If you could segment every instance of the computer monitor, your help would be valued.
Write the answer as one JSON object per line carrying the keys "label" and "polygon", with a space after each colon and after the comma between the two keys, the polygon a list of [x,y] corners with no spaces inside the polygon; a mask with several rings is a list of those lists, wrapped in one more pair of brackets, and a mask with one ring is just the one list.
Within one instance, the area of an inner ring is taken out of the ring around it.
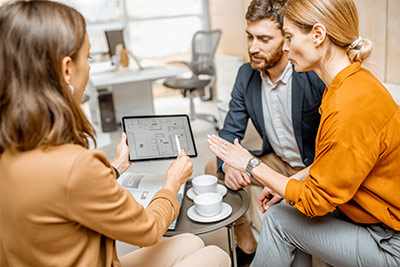
{"label": "computer monitor", "polygon": [[[126,48],[123,35],[123,30],[106,30],[105,33],[109,50],[109,53],[111,57],[111,62],[114,66],[115,63],[116,49],[117,44],[122,44],[123,48],[127,49]],[[136,63],[140,70],[144,69],[141,65],[138,58],[132,53],[133,52],[128,51],[129,54],[133,59]]]}
{"label": "computer monitor", "polygon": [[123,30],[107,30],[109,31],[105,31],[105,33],[108,45],[109,51],[110,56],[112,57],[116,55],[116,47],[118,44],[122,44],[123,48],[126,48],[123,36]]}

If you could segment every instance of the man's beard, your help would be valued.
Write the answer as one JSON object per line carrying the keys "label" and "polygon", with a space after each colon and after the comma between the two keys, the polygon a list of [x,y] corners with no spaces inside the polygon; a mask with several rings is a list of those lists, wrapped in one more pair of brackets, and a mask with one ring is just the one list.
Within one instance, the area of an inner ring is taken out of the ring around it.
{"label": "man's beard", "polygon": [[281,58],[282,58],[284,52],[282,50],[284,43],[283,41],[280,46],[268,57],[266,58],[264,57],[263,63],[255,64],[253,61],[253,55],[249,52],[250,63],[253,69],[260,71],[264,70],[265,71],[277,65]]}

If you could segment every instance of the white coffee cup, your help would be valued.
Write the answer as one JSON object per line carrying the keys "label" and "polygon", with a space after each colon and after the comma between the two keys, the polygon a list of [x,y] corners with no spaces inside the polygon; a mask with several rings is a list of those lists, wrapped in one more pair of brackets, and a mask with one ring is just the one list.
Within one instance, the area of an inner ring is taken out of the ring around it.
{"label": "white coffee cup", "polygon": [[194,192],[197,194],[207,193],[211,192],[215,192],[216,190],[218,178],[212,175],[201,175],[192,179],[192,183]]}
{"label": "white coffee cup", "polygon": [[222,197],[220,194],[216,193],[204,193],[197,195],[194,199],[194,203],[196,211],[201,215],[207,217],[215,216],[216,215],[221,211],[222,207]]}

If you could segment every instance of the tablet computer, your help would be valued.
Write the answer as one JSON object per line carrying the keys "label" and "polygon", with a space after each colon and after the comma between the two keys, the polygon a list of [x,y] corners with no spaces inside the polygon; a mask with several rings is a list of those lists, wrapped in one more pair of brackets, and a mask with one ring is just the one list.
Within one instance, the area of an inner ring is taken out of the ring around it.
{"label": "tablet computer", "polygon": [[156,160],[175,159],[179,153],[179,146],[184,149],[186,154],[191,157],[197,157],[197,152],[190,124],[189,117],[185,114],[179,114],[175,115],[163,115],[141,116],[124,116],[122,119],[122,124],[123,130],[127,135],[127,141],[130,151],[129,162]]}

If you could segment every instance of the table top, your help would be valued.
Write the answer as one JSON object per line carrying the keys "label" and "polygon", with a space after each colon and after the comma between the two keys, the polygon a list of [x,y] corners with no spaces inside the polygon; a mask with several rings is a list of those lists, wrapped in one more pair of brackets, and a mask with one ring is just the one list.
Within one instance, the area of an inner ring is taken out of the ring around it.
{"label": "table top", "polygon": [[162,78],[174,77],[183,73],[187,71],[186,69],[166,65],[162,66],[147,67],[141,70],[137,69],[125,69],[117,71],[113,70],[110,70],[102,72],[97,72],[96,70],[92,70],[90,74],[91,81],[95,87],[126,83],[135,82],[146,81],[150,81]]}
{"label": "table top", "polygon": [[[187,210],[194,204],[192,200],[186,195],[185,196],[178,219],[175,230],[168,230],[163,236],[172,236],[183,233],[202,234],[210,232],[229,225],[236,221],[246,212],[249,207],[250,201],[248,194],[243,190],[233,191],[228,188],[227,194],[224,196],[223,201],[229,204],[232,208],[232,213],[226,218],[220,221],[215,222],[205,223],[196,222],[190,219],[187,215]],[[191,183],[187,181],[186,188],[186,192],[192,187]]]}

